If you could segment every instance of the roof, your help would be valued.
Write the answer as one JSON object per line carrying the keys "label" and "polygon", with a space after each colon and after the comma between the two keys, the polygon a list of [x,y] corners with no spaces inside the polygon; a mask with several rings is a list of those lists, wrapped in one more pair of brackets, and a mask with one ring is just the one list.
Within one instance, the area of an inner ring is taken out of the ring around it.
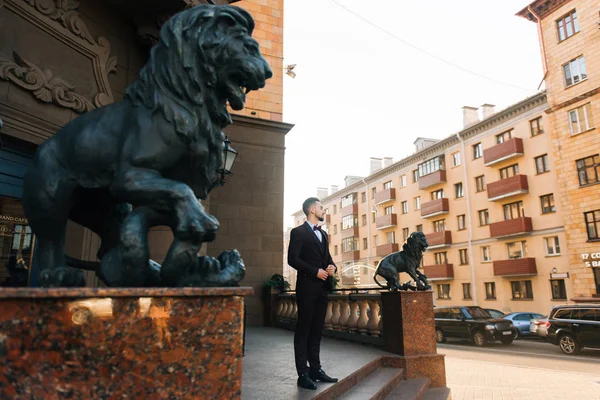
{"label": "roof", "polygon": [[528,6],[519,11],[516,15],[537,23],[538,19],[543,19],[555,10],[564,4],[568,3],[571,0],[536,0],[528,5]]}

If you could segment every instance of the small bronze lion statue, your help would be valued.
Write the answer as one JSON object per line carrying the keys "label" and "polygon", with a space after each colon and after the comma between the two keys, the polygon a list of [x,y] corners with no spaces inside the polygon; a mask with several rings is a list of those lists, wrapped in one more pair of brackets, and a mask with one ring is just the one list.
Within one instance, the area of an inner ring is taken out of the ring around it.
{"label": "small bronze lion statue", "polygon": [[[403,246],[403,250],[388,255],[381,260],[375,272],[373,279],[379,286],[393,291],[402,290],[406,290],[413,287],[407,284],[400,284],[399,279],[399,273],[404,272],[408,274],[415,282],[417,290],[427,290],[431,289],[426,276],[418,270],[422,260],[423,252],[427,249],[428,245],[425,235],[421,232],[413,232],[408,238],[406,242]],[[382,276],[387,282],[387,286],[382,285],[377,279],[377,275]]]}
{"label": "small bronze lion statue", "polygon": [[[101,236],[97,275],[109,286],[180,286],[203,280],[183,279],[188,271],[199,265],[213,270],[199,275],[212,285],[220,281],[214,275],[219,271],[227,271],[224,283],[241,277],[226,267],[198,258],[198,252],[203,242],[214,240],[219,224],[217,219],[207,213],[198,199],[205,199],[215,183],[223,158],[225,136],[221,130],[232,122],[227,107],[227,102],[235,110],[243,109],[248,91],[261,89],[273,74],[252,36],[254,22],[248,11],[232,6],[198,5],[176,14],[161,27],[159,43],[153,47],[147,64],[141,69],[138,80],[128,87],[123,100],[87,113],[70,122],[40,146],[24,181],[23,205],[33,231],[37,237],[36,258],[42,269],[39,277],[41,286],[77,286],[82,284],[82,273],[66,265],[89,269],[89,263],[64,257],[65,232],[68,218]],[[147,235],[150,228],[157,225],[170,226],[175,239],[161,267],[150,260]],[[236,253],[222,257],[243,272],[243,264]]]}

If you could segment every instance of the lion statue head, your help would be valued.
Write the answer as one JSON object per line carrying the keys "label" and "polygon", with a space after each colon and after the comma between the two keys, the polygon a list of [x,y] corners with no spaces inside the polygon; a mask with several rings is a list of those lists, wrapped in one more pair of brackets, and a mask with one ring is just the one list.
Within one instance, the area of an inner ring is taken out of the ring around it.
{"label": "lion statue head", "polygon": [[426,236],[421,232],[417,231],[410,234],[406,242],[403,246],[403,251],[410,254],[419,256],[426,250],[428,246],[428,241],[427,243]]}

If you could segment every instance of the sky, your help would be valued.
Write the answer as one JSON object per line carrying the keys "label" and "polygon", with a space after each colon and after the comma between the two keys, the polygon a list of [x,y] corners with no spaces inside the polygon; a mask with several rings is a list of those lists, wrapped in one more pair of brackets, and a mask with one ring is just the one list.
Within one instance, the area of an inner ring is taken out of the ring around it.
{"label": "sky", "polygon": [[[498,111],[536,93],[543,77],[536,24],[514,15],[531,2],[526,0],[418,0],[284,0],[284,65],[295,64],[296,78],[284,75],[283,120],[296,126],[286,135],[284,225],[293,226],[291,214],[300,210],[303,199],[316,195],[316,187],[344,186],[344,177],[348,175],[368,176],[370,157],[392,157],[396,161],[415,152],[413,141],[419,136],[442,139],[462,129],[462,107],[493,103]],[[370,22],[366,22],[335,3],[340,4]]]}

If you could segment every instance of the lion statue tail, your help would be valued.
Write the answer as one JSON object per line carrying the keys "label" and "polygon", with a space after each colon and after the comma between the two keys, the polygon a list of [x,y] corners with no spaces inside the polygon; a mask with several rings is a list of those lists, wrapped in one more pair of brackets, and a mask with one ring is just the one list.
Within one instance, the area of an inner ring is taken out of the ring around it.
{"label": "lion statue tail", "polygon": [[381,284],[377,279],[377,277],[379,273],[379,266],[378,266],[373,276],[373,279],[376,284],[381,287],[385,289],[389,288],[388,287]]}

